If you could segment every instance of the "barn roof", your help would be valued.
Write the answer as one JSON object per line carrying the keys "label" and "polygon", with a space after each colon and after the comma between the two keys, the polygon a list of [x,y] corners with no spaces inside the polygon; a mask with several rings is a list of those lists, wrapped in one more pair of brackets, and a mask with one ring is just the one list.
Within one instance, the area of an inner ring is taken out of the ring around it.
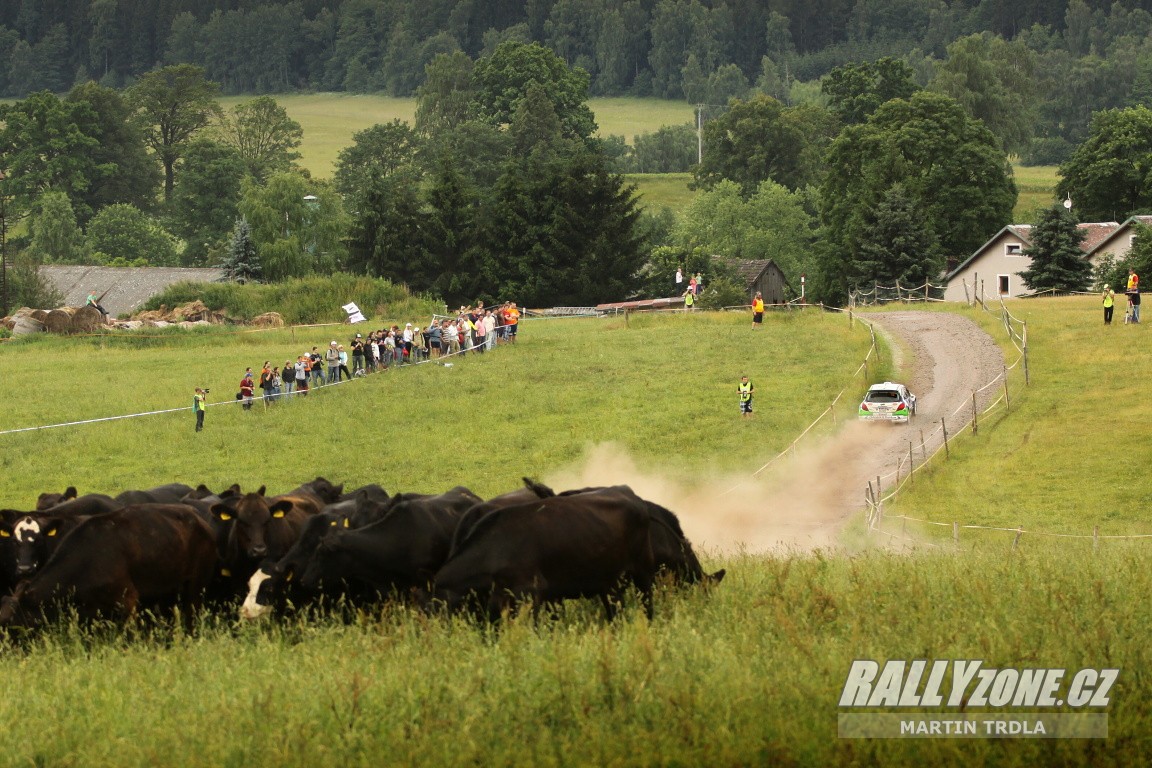
{"label": "barn roof", "polygon": [[93,266],[44,265],[39,268],[39,273],[64,295],[66,306],[84,306],[89,292],[95,292],[98,296],[107,292],[101,303],[113,317],[136,311],[151,297],[173,284],[186,281],[201,282],[217,282],[224,276],[220,269],[151,267],[124,268]]}

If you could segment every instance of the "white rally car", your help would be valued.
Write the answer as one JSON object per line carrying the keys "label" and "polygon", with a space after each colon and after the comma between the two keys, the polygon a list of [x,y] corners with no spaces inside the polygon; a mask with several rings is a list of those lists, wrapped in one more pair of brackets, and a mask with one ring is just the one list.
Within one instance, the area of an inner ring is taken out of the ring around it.
{"label": "white rally car", "polygon": [[907,423],[916,412],[916,398],[905,385],[892,382],[884,382],[871,386],[859,406],[858,417],[863,420],[901,422]]}

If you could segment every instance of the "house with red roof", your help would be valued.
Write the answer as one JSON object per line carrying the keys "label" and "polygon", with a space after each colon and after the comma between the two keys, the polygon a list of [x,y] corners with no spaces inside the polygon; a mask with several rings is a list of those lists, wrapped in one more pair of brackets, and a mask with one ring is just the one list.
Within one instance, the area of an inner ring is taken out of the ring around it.
{"label": "house with red roof", "polygon": [[[1018,273],[1029,269],[1031,258],[1023,253],[1031,244],[1030,235],[1032,224],[1011,224],[1004,227],[974,253],[945,276],[944,301],[975,301],[978,296],[983,296],[985,300],[996,297],[1011,298],[1031,294]],[[1122,226],[1116,222],[1079,223],[1078,228],[1086,233],[1081,247],[1086,259],[1095,259],[1094,254],[1099,253],[1099,258],[1104,258],[1099,248],[1110,241],[1118,248],[1125,244],[1130,248],[1130,240],[1115,239]],[[1131,218],[1124,225],[1130,225]]]}

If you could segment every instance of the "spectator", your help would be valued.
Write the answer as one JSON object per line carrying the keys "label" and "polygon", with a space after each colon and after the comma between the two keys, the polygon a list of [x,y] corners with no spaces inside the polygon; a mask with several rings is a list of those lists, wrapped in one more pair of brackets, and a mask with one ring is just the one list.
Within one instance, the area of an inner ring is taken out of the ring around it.
{"label": "spectator", "polygon": [[240,383],[240,392],[244,410],[251,410],[253,404],[253,400],[255,385],[251,368],[248,367]]}
{"label": "spectator", "polygon": [[296,380],[295,371],[291,360],[286,360],[282,369],[283,390],[286,395],[292,395]]}
{"label": "spectator", "polygon": [[1109,285],[1105,285],[1102,298],[1104,313],[1104,321],[1105,325],[1111,324],[1114,312],[1115,294]]}
{"label": "spectator", "polygon": [[272,401],[275,402],[280,398],[282,391],[283,381],[280,369],[277,367],[273,367],[272,376]]}
{"label": "spectator", "polygon": [[485,329],[485,336],[487,343],[487,348],[490,350],[494,348],[496,343],[496,320],[492,311],[485,311],[483,321]]}
{"label": "spectator", "polygon": [[337,341],[332,340],[326,352],[327,374],[327,382],[331,384],[338,381],[340,358]]}
{"label": "spectator", "polygon": [[753,319],[753,326],[754,330],[760,328],[762,324],[763,316],[765,307],[761,292],[757,291],[752,303]]}
{"label": "spectator", "polygon": [[310,360],[310,374],[311,384],[319,386],[323,383],[323,371],[322,358],[315,345],[309,354]]}
{"label": "spectator", "polygon": [[357,333],[351,342],[352,364],[352,376],[363,375],[364,362],[363,351],[363,342],[362,335]]}
{"label": "spectator", "polygon": [[506,322],[509,327],[509,340],[515,343],[518,329],[518,324],[520,317],[520,313],[515,302],[510,302],[510,306],[506,314]]}
{"label": "spectator", "polygon": [[338,345],[338,359],[340,380],[344,379],[341,377],[346,377],[350,380],[352,377],[347,367],[348,357],[347,353],[343,345]]}
{"label": "spectator", "polygon": [[306,361],[309,359],[307,354],[303,354],[298,359],[293,366],[297,393],[302,395],[306,395],[308,391],[308,365]]}
{"label": "spectator", "polygon": [[460,340],[459,329],[456,321],[450,319],[445,321],[443,336],[443,341],[447,344],[446,351],[448,355],[457,355],[460,351]]}

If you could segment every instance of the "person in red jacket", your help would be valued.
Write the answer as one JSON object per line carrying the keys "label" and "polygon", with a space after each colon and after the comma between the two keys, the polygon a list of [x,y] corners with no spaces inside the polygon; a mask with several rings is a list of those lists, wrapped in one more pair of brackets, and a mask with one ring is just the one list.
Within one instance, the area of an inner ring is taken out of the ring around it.
{"label": "person in red jacket", "polygon": [[244,410],[250,410],[253,404],[254,386],[253,374],[251,368],[249,367],[241,381],[240,386],[240,392]]}

